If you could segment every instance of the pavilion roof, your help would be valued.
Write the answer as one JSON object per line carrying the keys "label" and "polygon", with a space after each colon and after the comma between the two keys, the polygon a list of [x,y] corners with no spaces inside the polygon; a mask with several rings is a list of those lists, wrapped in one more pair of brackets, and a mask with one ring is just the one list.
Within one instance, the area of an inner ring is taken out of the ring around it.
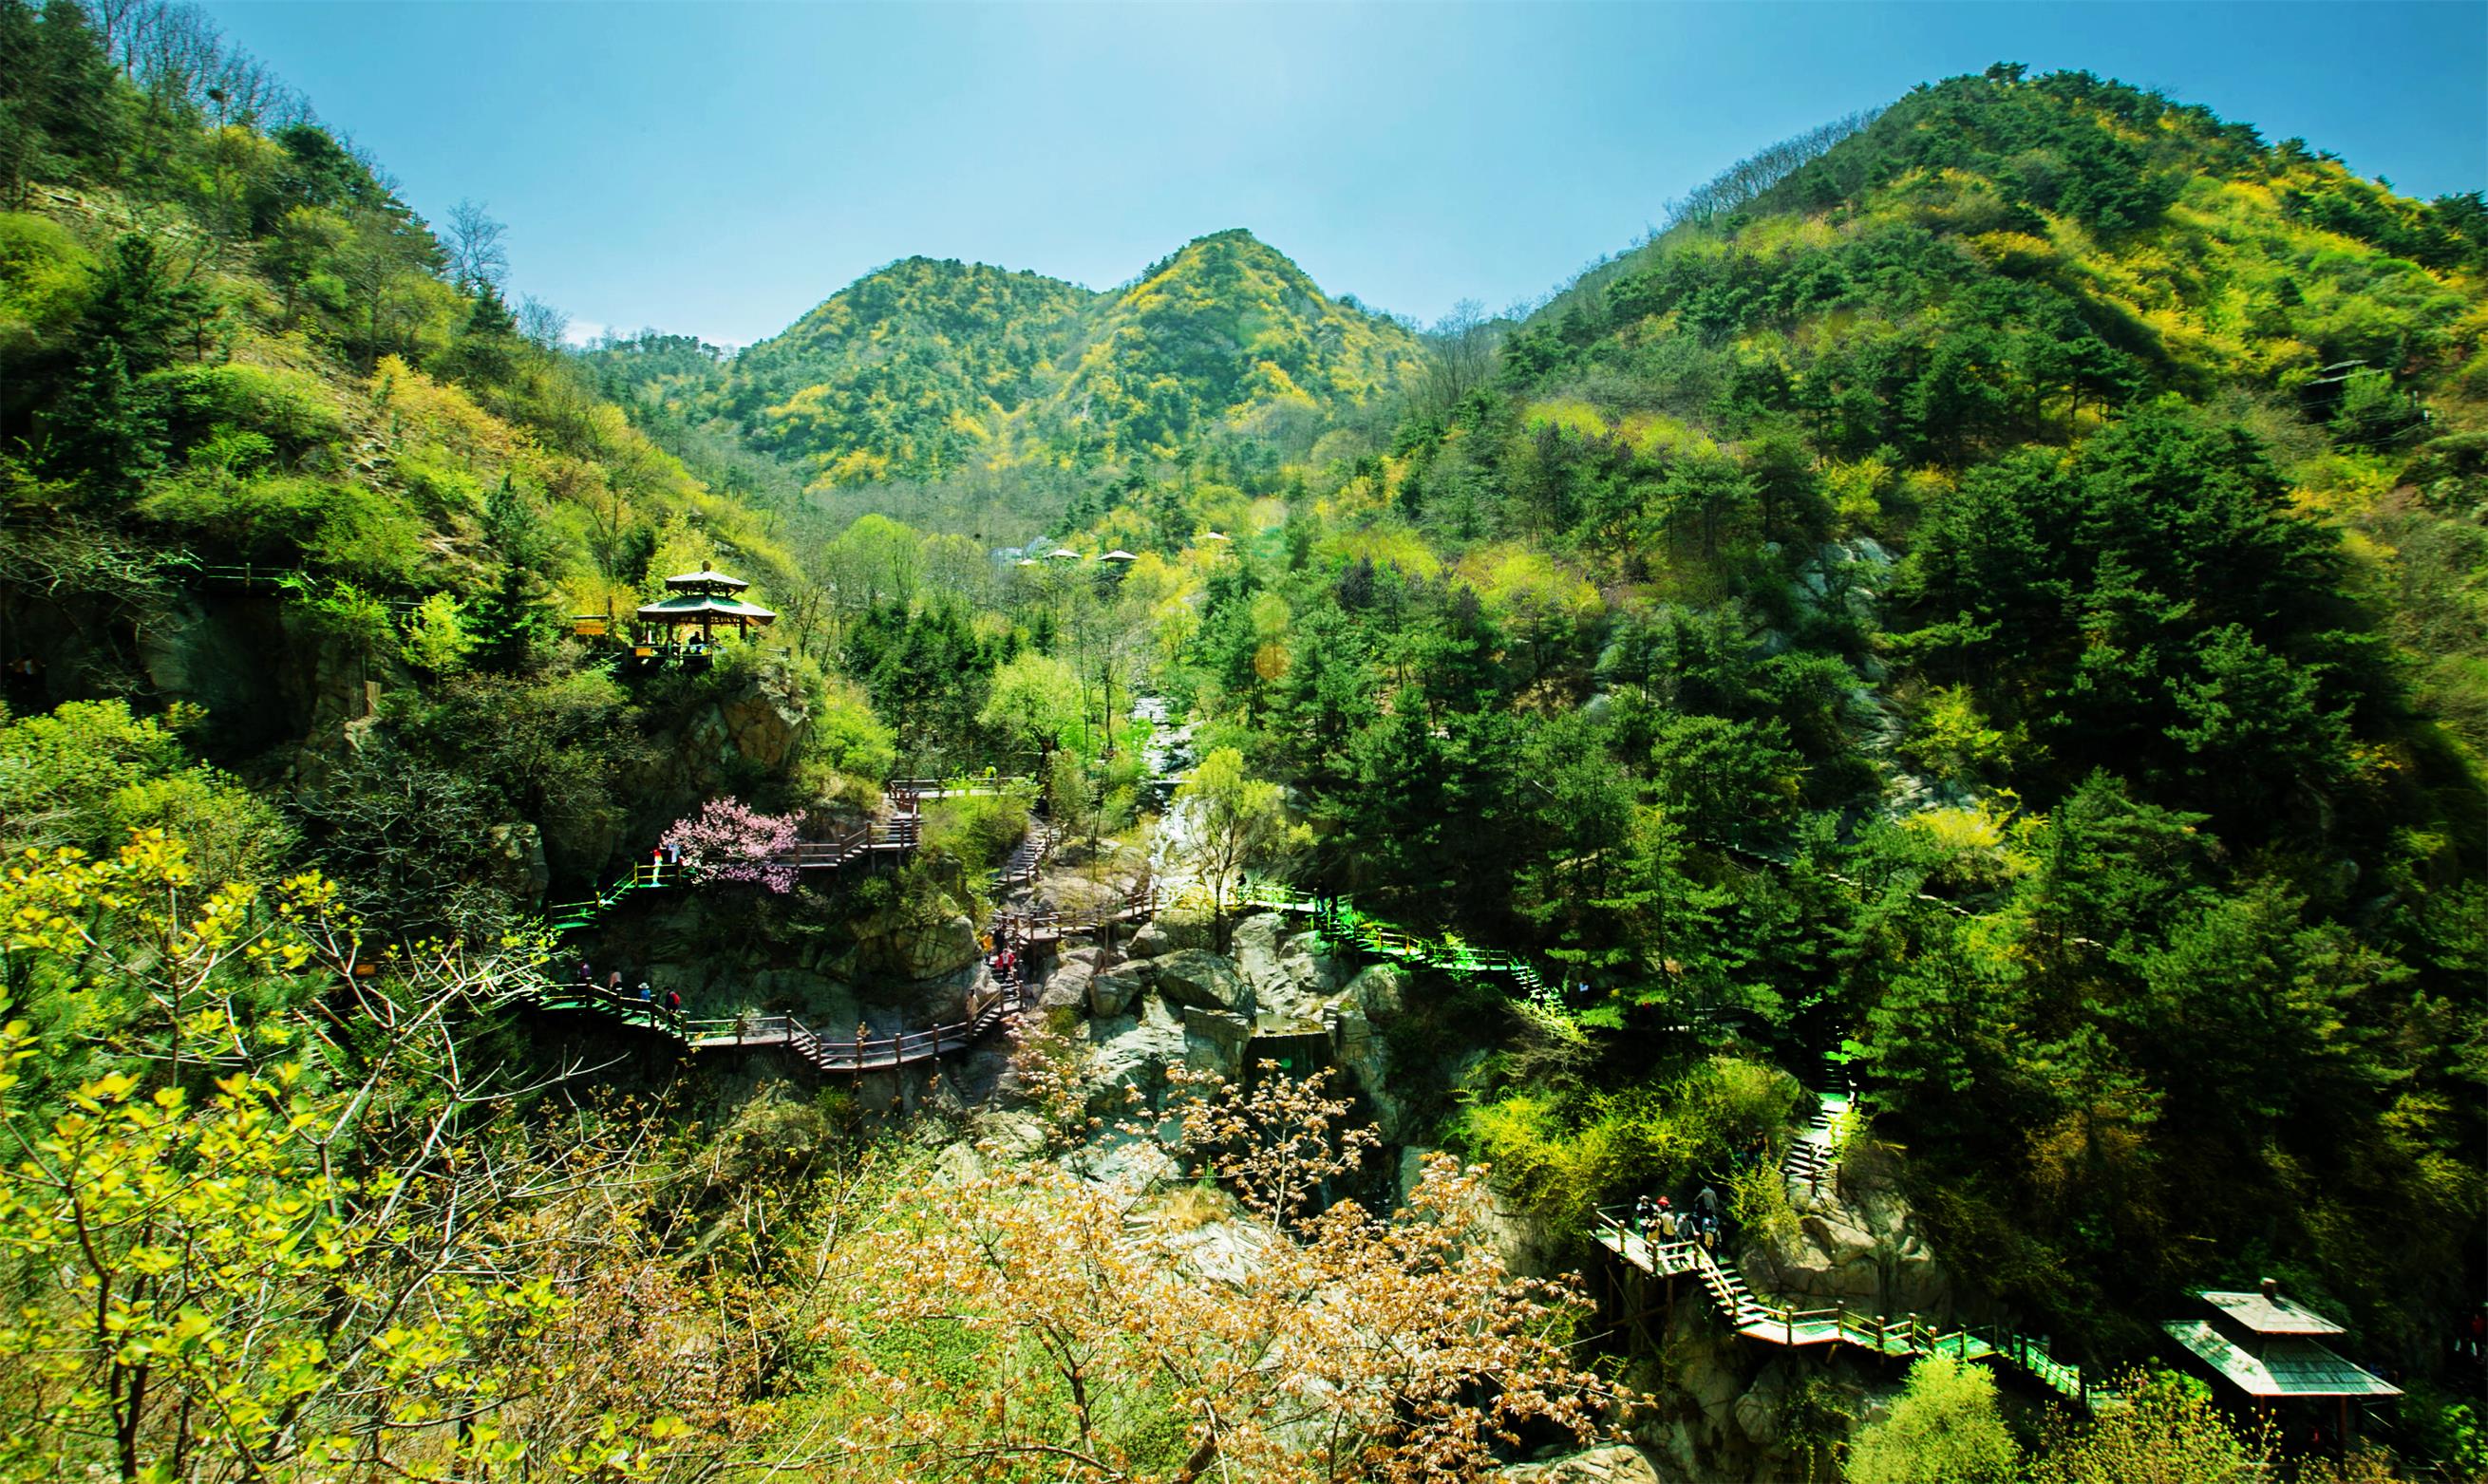
{"label": "pavilion roof", "polygon": [[2269,1296],[2260,1292],[2226,1292],[2203,1291],[2199,1297],[2240,1326],[2261,1334],[2345,1334],[2344,1327],[2312,1309],[2276,1295]]}
{"label": "pavilion roof", "polygon": [[679,624],[726,619],[761,624],[772,622],[778,616],[774,611],[734,599],[711,594],[677,594],[636,608],[636,616],[643,621],[667,624]]}
{"label": "pavilion roof", "polygon": [[2396,1396],[2401,1389],[2340,1357],[2317,1341],[2298,1335],[2277,1335],[2265,1340],[2259,1353],[2250,1353],[2222,1335],[2208,1320],[2184,1320],[2163,1322],[2163,1330],[2248,1394],[2260,1397]]}
{"label": "pavilion roof", "polygon": [[693,591],[708,590],[736,592],[748,589],[749,582],[704,567],[700,572],[675,574],[664,579],[664,585],[670,591]]}

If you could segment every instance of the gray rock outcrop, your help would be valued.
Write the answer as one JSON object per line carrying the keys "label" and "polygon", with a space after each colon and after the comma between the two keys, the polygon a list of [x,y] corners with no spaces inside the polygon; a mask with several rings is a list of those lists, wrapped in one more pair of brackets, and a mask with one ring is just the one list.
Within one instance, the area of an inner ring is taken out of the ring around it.
{"label": "gray rock outcrop", "polygon": [[1294,921],[1282,913],[1258,913],[1238,922],[1231,938],[1232,955],[1241,975],[1255,992],[1258,1016],[1266,1022],[1308,1024],[1316,1022],[1329,1000],[1336,994],[1344,976],[1341,963],[1327,954],[1315,934],[1290,931]]}
{"label": "gray rock outcrop", "polygon": [[1206,914],[1177,910],[1167,910],[1137,930],[1129,948],[1134,958],[1153,958],[1189,948],[1206,948],[1212,940],[1211,924]]}
{"label": "gray rock outcrop", "polygon": [[1067,953],[1040,991],[1036,1003],[1039,1010],[1079,1009],[1088,1003],[1098,955],[1093,948]]}
{"label": "gray rock outcrop", "polygon": [[1808,1302],[1808,1306],[1840,1304],[1888,1314],[1949,1314],[1954,1297],[1951,1281],[1917,1229],[1887,1155],[1864,1149],[1845,1158],[1836,1177],[1818,1189],[1801,1185],[1791,1191],[1798,1221],[1794,1234],[1753,1245],[1739,1258],[1749,1283],[1758,1293]]}
{"label": "gray rock outcrop", "polygon": [[1154,959],[1157,990],[1171,1004],[1233,1013],[1249,1017],[1256,1007],[1251,986],[1228,960],[1202,949],[1184,949]]}
{"label": "gray rock outcrop", "polygon": [[1230,1079],[1241,1076],[1253,1031],[1253,1022],[1242,1014],[1186,1005],[1182,1013],[1187,1067],[1196,1071],[1210,1072]]}
{"label": "gray rock outcrop", "polygon": [[1145,1104],[1154,1107],[1165,1093],[1167,1066],[1186,1060],[1188,1047],[1184,1027],[1162,1001],[1152,996],[1139,1000],[1139,1014],[1127,1020],[1091,1022],[1088,1031],[1095,1049],[1091,1069],[1099,1089],[1090,1106],[1099,1111],[1121,1112],[1129,1104],[1129,1091],[1137,1090]]}
{"label": "gray rock outcrop", "polygon": [[1128,1013],[1133,1003],[1157,981],[1157,966],[1153,961],[1145,959],[1127,963],[1095,974],[1088,983],[1088,999],[1089,1013],[1100,1020],[1113,1020]]}
{"label": "gray rock outcrop", "polygon": [[1510,1466],[1494,1471],[1492,1477],[1507,1484],[1661,1484],[1660,1476],[1641,1449],[1627,1444],[1613,1444],[1545,1463]]}

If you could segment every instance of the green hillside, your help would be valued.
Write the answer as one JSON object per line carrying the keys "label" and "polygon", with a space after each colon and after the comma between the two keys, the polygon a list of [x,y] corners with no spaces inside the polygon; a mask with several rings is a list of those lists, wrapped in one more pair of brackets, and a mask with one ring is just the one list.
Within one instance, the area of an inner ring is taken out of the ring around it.
{"label": "green hillside", "polygon": [[2274,1266],[2383,1329],[2416,1337],[2477,1269],[2487,947],[2480,757],[2488,746],[2483,218],[2477,198],[2409,202],[2303,146],[2096,77],[1999,70],[1917,90],[1871,122],[1730,173],[1662,235],[1584,277],[1506,340],[1489,384],[1413,404],[1389,444],[1315,466],[1245,560],[1208,567],[1176,666],[1216,723],[1307,801],[1324,882],[1564,965],[1577,1037],[1481,1069],[1460,1120],[1473,1148],[1565,1218],[1629,1192],[1659,1134],[1634,1111],[1686,1018],[1714,1017],[1797,1064],[1845,1046],[1876,1081],[1880,1133],[1906,1146],[1948,1253],[2112,1352],[2190,1283],[2242,1286]]}
{"label": "green hillside", "polygon": [[[219,84],[191,70],[124,75],[78,7],[0,5],[7,70],[0,205],[0,626],[18,713],[71,700],[174,710],[186,741],[256,782],[284,817],[244,858],[298,854],[325,861],[377,921],[395,927],[495,922],[523,905],[533,873],[593,881],[674,787],[661,762],[678,716],[619,686],[603,655],[571,639],[571,615],[630,611],[664,574],[711,557],[738,568],[769,602],[800,599],[807,579],[753,510],[778,490],[721,494],[602,398],[540,309],[504,303],[497,223],[466,211],[438,232],[410,211],[377,168],[294,103],[252,115],[225,103],[257,64],[218,52]],[[58,805],[54,780],[14,774],[0,789],[0,825],[11,842],[110,846],[125,827],[184,822],[210,830],[227,804],[183,798],[119,804],[108,826]],[[117,747],[108,717],[71,727],[72,747]],[[789,658],[794,692],[829,701],[818,667]],[[479,728],[477,717],[506,713],[531,724]]]}
{"label": "green hillside", "polygon": [[753,445],[802,462],[822,483],[863,484],[887,477],[934,477],[1014,457],[1022,412],[1060,383],[1058,363],[1071,353],[1092,293],[1062,281],[977,265],[912,258],[871,273],[816,307],[779,335],[738,355],[715,406],[745,428]]}
{"label": "green hillside", "polygon": [[1085,461],[1173,457],[1185,446],[1228,436],[1255,439],[1289,451],[1306,449],[1330,416],[1381,402],[1416,364],[1415,338],[1398,324],[1328,299],[1291,261],[1239,229],[1198,238],[1101,303],[1089,344],[1052,401],[1052,447]]}
{"label": "green hillside", "polygon": [[[0,1478],[1488,1480],[1578,1444],[1616,1442],[1615,1478],[2452,1480],[2488,1470],[2465,1332],[2488,1271],[2488,203],[2409,200],[2319,152],[2121,83],[1999,65],[1763,151],[1515,323],[1462,315],[1425,334],[1337,298],[1245,230],[1202,237],[1114,290],[923,257],[882,267],[740,354],[655,331],[568,351],[558,314],[510,292],[496,223],[467,206],[427,224],[378,167],[180,5],[0,0]],[[2170,1376],[2164,1321],[2267,1277],[2349,1330],[2341,1348],[2405,1386],[2378,1453],[2291,1456]],[[1598,1214],[1710,1188],[1728,1221],[1668,1297],[1614,1269]],[[727,643],[663,647],[628,620],[673,574],[716,564],[771,622]],[[1985,1369],[1891,1352],[1976,1328]]]}
{"label": "green hillside", "polygon": [[1122,288],[1100,294],[1030,272],[912,258],[859,279],[776,337],[744,350],[695,405],[739,426],[750,445],[795,462],[823,489],[1026,470],[1087,470],[1164,459],[1213,440],[1300,453],[1341,413],[1378,406],[1416,361],[1415,338],[1398,324],[1331,300],[1291,262],[1240,229],[1199,238]]}

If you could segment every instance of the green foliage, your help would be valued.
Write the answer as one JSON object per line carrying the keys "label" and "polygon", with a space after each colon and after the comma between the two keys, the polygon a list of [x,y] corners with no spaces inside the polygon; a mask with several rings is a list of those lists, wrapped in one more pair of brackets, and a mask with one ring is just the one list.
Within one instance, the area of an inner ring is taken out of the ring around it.
{"label": "green foliage", "polygon": [[981,872],[1001,864],[1028,831],[1032,799],[1021,792],[939,800],[926,807],[925,848],[949,853],[971,869]]}
{"label": "green foliage", "polygon": [[398,654],[409,663],[436,675],[449,675],[464,667],[481,641],[470,630],[459,601],[448,593],[437,593],[424,600],[408,617]]}
{"label": "green foliage", "polygon": [[1456,1126],[1459,1146],[1495,1169],[1497,1188],[1525,1203],[1563,1232],[1586,1231],[1591,1214],[1654,1190],[1679,1190],[1711,1177],[1759,1134],[1776,1137],[1796,1105],[1797,1088],[1784,1073],[1736,1057],[1709,1058],[1674,1080],[1596,1092],[1578,1088],[1521,1088],[1471,1103]]}
{"label": "green foliage", "polygon": [[977,720],[1004,737],[1014,748],[1043,755],[1070,742],[1080,731],[1082,705],[1079,679],[1066,663],[1032,650],[997,668]]}
{"label": "green foliage", "polygon": [[813,712],[807,760],[831,770],[851,793],[861,790],[862,801],[869,801],[893,770],[897,755],[894,735],[876,715],[862,688],[843,681],[824,681],[820,699]]}
{"label": "green foliage", "polygon": [[752,444],[797,458],[822,487],[1056,462],[1117,465],[1230,436],[1303,449],[1334,412],[1378,400],[1416,366],[1415,339],[1395,323],[1326,299],[1293,264],[1239,230],[1200,238],[1123,288],[1101,295],[1032,273],[915,257],[874,272],[825,301],[782,334],[743,353],[707,400],[743,426]]}
{"label": "green foliage", "polygon": [[1853,1484],[2007,1484],[2019,1476],[2020,1449],[1996,1409],[1994,1378],[1991,1372],[1947,1356],[1922,1357],[1911,1365],[1906,1390],[1887,1415],[1861,1428],[1850,1449],[1844,1475]]}
{"label": "green foliage", "polygon": [[211,882],[247,880],[271,870],[290,850],[294,834],[277,808],[232,776],[195,762],[181,735],[204,719],[192,709],[177,708],[163,719],[134,716],[126,702],[69,702],[47,714],[0,719],[0,848],[13,854],[27,848],[113,849],[134,830],[160,830],[185,846],[191,868]]}
{"label": "green foliage", "polygon": [[2118,1388],[2127,1405],[2096,1416],[2087,1426],[2059,1427],[2030,1462],[2031,1484],[2240,1484],[2267,1476],[2275,1449],[2270,1427],[2242,1426],[2220,1412],[2205,1384],[2172,1372],[2150,1372],[2120,1378]]}

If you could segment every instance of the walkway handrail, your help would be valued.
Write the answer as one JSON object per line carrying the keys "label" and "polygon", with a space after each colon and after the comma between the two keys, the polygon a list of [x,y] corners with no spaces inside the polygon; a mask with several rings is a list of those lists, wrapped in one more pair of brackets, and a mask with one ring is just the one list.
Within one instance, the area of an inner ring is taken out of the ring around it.
{"label": "walkway handrail", "polygon": [[[1733,1261],[1703,1249],[1699,1243],[1649,1241],[1613,1207],[1595,1211],[1591,1236],[1638,1267],[1631,1248],[1639,1246],[1654,1276],[1689,1272],[1697,1274],[1733,1330],[1750,1337],[1779,1344],[1818,1343],[1826,1338],[1889,1356],[1952,1354],[1962,1358],[2018,1367],[2060,1394],[2088,1408],[2114,1401],[2113,1395],[2087,1380],[2079,1365],[2052,1358],[2039,1341],[1999,1325],[1972,1326],[1940,1332],[1913,1312],[1898,1318],[1851,1309],[1844,1303],[1825,1308],[1800,1309],[1790,1303],[1769,1303],[1748,1293],[1751,1304],[1739,1310],[1736,1291],[1743,1276]],[[1813,1331],[1824,1327],[1832,1332],[1826,1337]]]}
{"label": "walkway handrail", "polygon": [[1153,882],[1145,883],[1116,899],[1088,908],[1073,910],[1005,910],[995,912],[994,922],[997,932],[1012,932],[1024,940],[1050,934],[1060,935],[1093,930],[1109,922],[1155,914],[1161,898]]}
{"label": "walkway handrail", "polygon": [[1428,938],[1359,910],[1348,896],[1321,896],[1280,882],[1246,879],[1234,891],[1230,903],[1311,914],[1315,933],[1331,943],[1354,946],[1382,957],[1415,961],[1452,973],[1496,973],[1510,975],[1523,992],[1536,994],[1544,984],[1535,965],[1525,955],[1479,946],[1454,938]]}

